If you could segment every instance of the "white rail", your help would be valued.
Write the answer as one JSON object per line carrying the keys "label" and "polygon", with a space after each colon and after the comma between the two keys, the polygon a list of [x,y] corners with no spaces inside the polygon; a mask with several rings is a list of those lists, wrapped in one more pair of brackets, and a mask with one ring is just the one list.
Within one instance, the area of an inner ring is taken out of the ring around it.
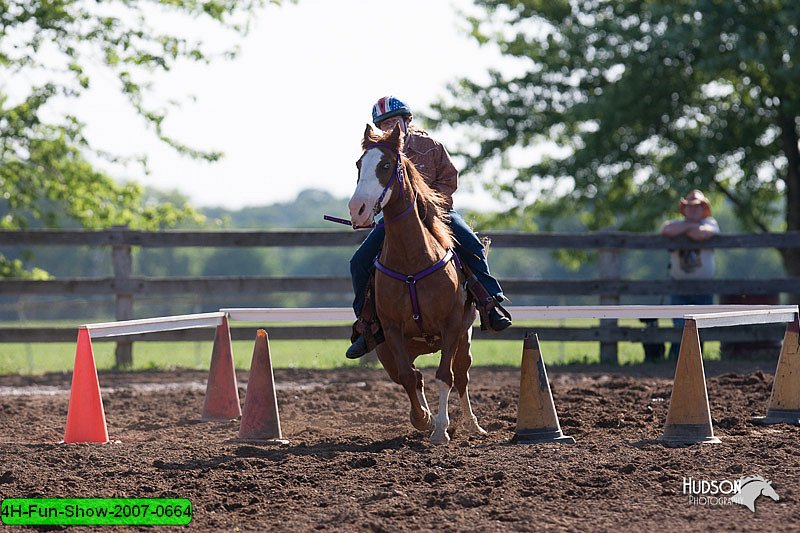
{"label": "white rail", "polygon": [[725,312],[691,315],[687,315],[685,318],[695,320],[698,328],[724,327],[727,326],[752,324],[781,323],[790,322],[794,320],[798,313],[798,306],[788,306],[781,308],[777,307],[763,310],[748,310],[729,312]]}
{"label": "white rail", "polygon": [[[520,320],[593,319],[683,318],[711,313],[736,312],[748,311],[757,312],[772,310],[779,306],[761,305],[686,305],[682,306],[662,305],[658,306],[630,305],[609,305],[605,306],[507,306],[514,319]],[[229,314],[231,320],[238,321],[291,322],[336,320],[351,321],[355,318],[352,309],[340,307],[328,308],[224,308],[219,311]],[[782,311],[791,307],[780,307]],[[797,312],[796,305],[793,312]]]}
{"label": "white rail", "polygon": [[[609,305],[605,306],[508,306],[509,311],[516,320],[593,319],[684,318],[695,320],[700,328],[793,321],[798,312],[798,306],[743,305],[666,306]],[[88,330],[92,338],[119,336],[166,331],[219,326],[227,315],[231,320],[273,323],[327,321],[353,321],[353,310],[345,307],[326,308],[225,308],[216,312],[90,324],[79,326]]]}
{"label": "white rail", "polygon": [[97,338],[176,330],[219,326],[226,315],[225,312],[216,312],[151,318],[101,323],[87,324],[79,327],[88,329],[91,338]]}
{"label": "white rail", "polygon": [[227,313],[232,321],[294,322],[315,321],[329,321],[333,320],[350,321],[354,320],[354,314],[352,308],[340,307],[332,307],[328,308],[222,308],[219,312]]}

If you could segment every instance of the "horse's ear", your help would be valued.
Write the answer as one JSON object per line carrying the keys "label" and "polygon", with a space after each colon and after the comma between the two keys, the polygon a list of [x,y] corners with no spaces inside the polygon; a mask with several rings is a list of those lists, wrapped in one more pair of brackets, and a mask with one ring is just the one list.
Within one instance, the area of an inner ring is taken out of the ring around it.
{"label": "horse's ear", "polygon": [[367,145],[371,143],[373,132],[372,126],[368,123],[367,122],[364,132],[364,136],[362,142],[362,148],[365,149]]}
{"label": "horse's ear", "polygon": [[396,147],[399,152],[402,148],[403,140],[403,136],[402,131],[399,124],[396,124],[387,140],[392,146]]}

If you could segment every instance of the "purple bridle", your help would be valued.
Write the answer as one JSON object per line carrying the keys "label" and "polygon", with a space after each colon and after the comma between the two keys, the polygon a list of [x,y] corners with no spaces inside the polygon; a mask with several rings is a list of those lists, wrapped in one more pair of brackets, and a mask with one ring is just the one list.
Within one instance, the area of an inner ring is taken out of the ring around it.
{"label": "purple bridle", "polygon": [[[388,181],[372,209],[376,217],[381,209],[381,204],[386,194],[396,180],[399,185],[399,189],[401,193],[404,189],[404,181],[401,155],[399,149],[396,153],[396,165],[394,174]],[[364,226],[355,226],[348,220],[327,215],[323,217],[326,220],[351,226],[355,229],[368,229],[377,227],[381,227],[387,223],[398,219],[410,213],[414,209],[416,202],[417,194],[414,190],[414,198],[410,205],[399,215],[391,219],[377,224],[375,223]],[[385,143],[379,142],[367,144],[365,151],[377,147],[382,147],[394,151],[394,148]]]}
{"label": "purple bridle", "polygon": [[[375,216],[379,213],[381,208],[381,204],[386,194],[392,185],[392,181],[396,178],[401,194],[402,194],[404,187],[403,171],[402,166],[401,154],[399,150],[396,153],[396,166],[394,175],[387,182],[373,209]],[[377,142],[367,145],[365,151],[374,148],[383,147],[393,151],[393,148],[384,143]],[[407,212],[405,212],[395,218],[402,216]],[[414,206],[415,202],[412,202],[412,207]],[[415,201],[416,199],[416,191],[415,193]]]}

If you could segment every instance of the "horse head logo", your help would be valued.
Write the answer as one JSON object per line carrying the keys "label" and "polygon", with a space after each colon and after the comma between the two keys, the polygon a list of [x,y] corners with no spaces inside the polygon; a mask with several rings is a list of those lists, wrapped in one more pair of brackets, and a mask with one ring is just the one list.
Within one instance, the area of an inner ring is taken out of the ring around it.
{"label": "horse head logo", "polygon": [[735,494],[731,496],[731,502],[739,504],[748,508],[751,512],[755,512],[755,501],[759,496],[763,495],[768,497],[775,501],[779,501],[779,497],[769,481],[760,476],[748,476],[739,480],[741,489]]}

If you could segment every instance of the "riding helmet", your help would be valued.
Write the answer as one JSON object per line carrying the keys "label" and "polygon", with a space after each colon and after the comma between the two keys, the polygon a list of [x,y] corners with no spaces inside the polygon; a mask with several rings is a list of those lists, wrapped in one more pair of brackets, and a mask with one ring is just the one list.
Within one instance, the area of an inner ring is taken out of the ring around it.
{"label": "riding helmet", "polygon": [[395,116],[402,115],[411,116],[412,113],[409,107],[404,103],[398,99],[392,96],[386,96],[379,99],[372,108],[372,115],[373,123],[377,125],[384,120]]}

